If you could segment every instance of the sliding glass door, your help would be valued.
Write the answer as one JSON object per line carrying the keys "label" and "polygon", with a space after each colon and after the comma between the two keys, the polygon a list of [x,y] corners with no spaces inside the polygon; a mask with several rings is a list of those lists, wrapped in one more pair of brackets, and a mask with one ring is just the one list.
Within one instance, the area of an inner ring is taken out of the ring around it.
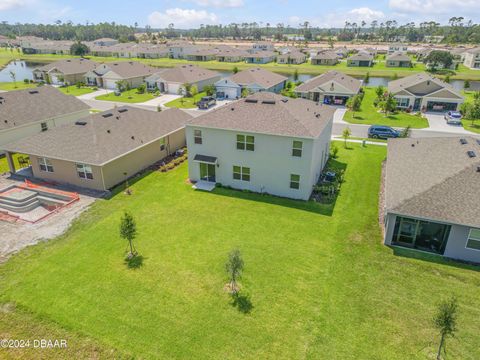
{"label": "sliding glass door", "polygon": [[214,182],[216,181],[215,172],[215,164],[199,163],[200,169],[200,176],[201,180],[210,182]]}
{"label": "sliding glass door", "polygon": [[451,226],[450,225],[403,217],[397,217],[396,220],[392,242],[392,244],[402,246],[414,248],[419,250],[441,254],[444,253]]}

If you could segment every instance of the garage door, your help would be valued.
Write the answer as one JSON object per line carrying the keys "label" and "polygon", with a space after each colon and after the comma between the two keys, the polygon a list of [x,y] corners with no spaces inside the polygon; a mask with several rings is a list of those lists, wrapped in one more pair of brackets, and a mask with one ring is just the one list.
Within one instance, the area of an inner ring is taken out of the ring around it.
{"label": "garage door", "polygon": [[52,84],[55,85],[60,85],[62,84],[56,75],[51,75],[51,79],[50,79]]}
{"label": "garage door", "polygon": [[111,89],[112,90],[116,89],[116,80],[110,79],[106,79],[104,83],[105,84],[105,88],[107,89]]}
{"label": "garage door", "polygon": [[430,101],[428,102],[427,103],[427,111],[437,112],[441,112],[452,111],[457,110],[458,103],[444,102],[436,102]]}
{"label": "garage door", "polygon": [[178,91],[180,87],[180,84],[175,84],[169,83],[168,85],[167,92],[170,94],[178,94]]}
{"label": "garage door", "polygon": [[237,89],[235,88],[224,87],[221,87],[217,88],[217,96],[220,97],[231,99],[236,99],[238,95]]}

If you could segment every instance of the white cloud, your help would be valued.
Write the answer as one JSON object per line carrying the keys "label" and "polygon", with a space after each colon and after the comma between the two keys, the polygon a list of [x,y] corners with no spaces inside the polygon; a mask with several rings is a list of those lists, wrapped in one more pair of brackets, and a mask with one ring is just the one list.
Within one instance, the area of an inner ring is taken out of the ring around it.
{"label": "white cloud", "polygon": [[244,6],[244,0],[193,0],[193,2],[200,6],[208,7],[221,8],[233,8],[240,7]]}
{"label": "white cloud", "polygon": [[[316,26],[324,28],[337,27],[343,27],[346,21],[353,23],[361,24],[362,20],[369,24],[374,20],[380,21],[386,18],[386,16],[382,11],[376,10],[366,7],[362,7],[360,8],[355,8],[348,11],[337,11],[325,14],[323,16],[316,18],[311,18],[303,19],[299,22],[309,21],[312,26]],[[299,21],[295,21],[294,23],[290,22],[291,26],[295,25],[298,26]],[[293,16],[289,19],[293,19],[296,20],[300,18]]]}
{"label": "white cloud", "polygon": [[190,28],[197,27],[201,24],[211,24],[218,23],[218,18],[216,14],[208,12],[204,10],[187,9],[174,8],[168,9],[163,12],[156,11],[151,13],[148,17],[148,22],[152,27],[165,28],[172,22],[176,28]]}
{"label": "white cloud", "polygon": [[12,10],[24,7],[30,4],[33,1],[27,0],[0,0],[0,11],[3,11]]}
{"label": "white cloud", "polygon": [[472,12],[479,14],[479,4],[478,0],[389,0],[389,7],[393,10],[399,13],[411,13],[434,14],[438,14],[451,15],[464,13],[465,14],[469,14]]}

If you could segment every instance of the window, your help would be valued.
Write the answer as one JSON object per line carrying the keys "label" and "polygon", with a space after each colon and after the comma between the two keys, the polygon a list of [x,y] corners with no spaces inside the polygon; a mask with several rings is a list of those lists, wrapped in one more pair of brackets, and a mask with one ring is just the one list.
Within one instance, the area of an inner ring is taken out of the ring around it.
{"label": "window", "polygon": [[200,130],[194,130],[194,143],[196,144],[200,144],[204,143],[202,141],[202,131]]}
{"label": "window", "polygon": [[295,174],[291,174],[290,177],[290,188],[295,189],[299,189],[300,183],[300,175]]}
{"label": "window", "polygon": [[164,151],[165,149],[165,138],[161,138],[163,139],[160,139],[160,151]]}
{"label": "window", "polygon": [[466,248],[480,251],[480,229],[470,229],[469,236],[468,236]]}
{"label": "window", "polygon": [[408,107],[409,105],[409,98],[397,98],[397,106],[400,107]]}
{"label": "window", "polygon": [[48,126],[46,122],[42,122],[41,125],[41,129],[42,133],[43,131],[47,131],[48,130]]}
{"label": "window", "polygon": [[93,175],[92,170],[90,165],[82,164],[76,164],[77,172],[79,177],[85,179],[93,179]]}
{"label": "window", "polygon": [[250,169],[249,167],[233,166],[233,179],[237,180],[246,181],[250,181]]}
{"label": "window", "polygon": [[302,150],[303,142],[301,141],[293,141],[292,154],[292,156],[297,157],[301,157],[302,155]]}
{"label": "window", "polygon": [[237,149],[241,150],[254,151],[254,136],[244,135],[237,135]]}
{"label": "window", "polygon": [[39,167],[41,171],[48,172],[52,172],[53,174],[54,170],[53,167],[49,159],[45,158],[38,158]]}

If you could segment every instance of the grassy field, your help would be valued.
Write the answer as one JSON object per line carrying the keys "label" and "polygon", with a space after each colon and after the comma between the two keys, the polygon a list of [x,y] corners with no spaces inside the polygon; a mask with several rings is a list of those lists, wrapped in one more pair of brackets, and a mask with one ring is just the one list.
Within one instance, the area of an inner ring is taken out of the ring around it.
{"label": "grassy field", "polygon": [[91,87],[82,87],[78,88],[76,85],[69,85],[71,86],[59,87],[58,89],[67,95],[78,96],[91,93],[95,90]]}
{"label": "grassy field", "polygon": [[131,89],[121,93],[118,97],[113,92],[95,97],[96,100],[113,101],[117,102],[134,103],[141,103],[155,98],[155,96],[151,93],[146,92],[142,94],[138,94],[136,89]]}
{"label": "grassy field", "polygon": [[[10,171],[8,164],[7,159],[4,155],[3,157],[0,157],[0,174],[2,174]],[[18,157],[21,156],[25,157],[27,155],[19,154],[13,154],[13,159],[15,166],[17,170],[21,168],[20,164],[18,162]]]}
{"label": "grassy field", "polygon": [[[476,120],[472,125],[472,121],[470,120],[463,119],[462,122],[462,126],[467,130],[476,133],[480,133],[480,120]],[[474,95],[475,91],[465,91],[465,90],[461,92],[465,97],[465,102],[469,103],[473,103],[474,101]]]}
{"label": "grassy field", "polygon": [[30,88],[37,87],[37,84],[27,83],[22,82],[24,81],[18,81],[14,84],[13,82],[0,82],[0,90],[11,91],[16,90],[20,90]]}
{"label": "grassy field", "polygon": [[[301,74],[308,74],[317,75],[330,70],[339,70],[349,75],[358,76],[363,76],[369,71],[370,76],[389,77],[396,75],[399,77],[404,77],[416,72],[424,71],[425,66],[421,63],[416,63],[413,68],[387,68],[384,61],[378,59],[374,66],[369,68],[353,67],[347,67],[345,60],[334,66],[316,65],[309,63],[296,65],[271,63],[269,64],[248,64],[243,62],[233,63],[229,63],[214,61],[198,62],[176,59],[163,58],[159,59],[122,58],[110,57],[91,57],[91,58],[99,62],[108,61],[129,61],[133,60],[159,67],[173,67],[180,64],[193,63],[213,70],[224,71],[230,71],[235,67],[241,70],[253,67],[262,67],[268,70],[284,73],[293,74],[296,70]],[[14,52],[14,55],[4,49],[0,49],[0,61],[7,62],[15,58],[36,62],[50,62],[65,58],[72,58],[68,55],[59,55],[39,54],[27,55]],[[480,72],[467,68],[461,64],[455,73],[449,77],[452,79],[457,79],[480,80]]]}
{"label": "grassy field", "polygon": [[[386,154],[384,147],[371,146],[364,148],[352,143],[350,150],[340,149],[337,166],[346,166],[345,180],[335,206],[301,202],[218,188],[212,193],[194,191],[186,181],[187,164],[167,173],[151,173],[132,185],[133,196],[118,194],[109,200],[100,200],[78,219],[66,234],[55,240],[27,248],[0,267],[1,285],[0,308],[16,305],[17,310],[0,312],[0,324],[8,324],[6,332],[34,337],[45,334],[55,338],[58,334],[72,342],[71,350],[77,358],[91,358],[92,344],[99,344],[98,357],[115,348],[119,356],[152,359],[299,359],[432,359],[439,338],[431,322],[438,301],[454,293],[459,297],[458,335],[447,343],[449,359],[474,359],[480,357],[478,342],[480,307],[479,269],[408,250],[394,250],[383,246],[378,221],[378,199],[380,168]],[[122,259],[127,245],[118,236],[119,217],[128,209],[138,221],[137,247],[143,258],[137,268],[128,268]],[[224,270],[227,253],[239,247],[246,262],[239,302],[234,302],[224,290],[227,279]],[[14,352],[2,351],[9,357],[27,358],[27,349]]]}
{"label": "grassy field", "polygon": [[401,112],[386,116],[382,113],[378,112],[378,110],[374,105],[374,101],[376,97],[375,88],[365,88],[365,94],[360,111],[355,112],[355,118],[353,112],[349,111],[345,112],[344,120],[350,123],[356,124],[379,125],[383,125],[403,128],[409,126],[413,128],[428,128],[428,122],[425,118]]}
{"label": "grassy field", "polygon": [[185,109],[192,108],[196,108],[197,106],[196,104],[202,97],[206,96],[206,92],[202,92],[197,94],[193,97],[184,97],[176,99],[165,104],[166,107],[185,108]]}

